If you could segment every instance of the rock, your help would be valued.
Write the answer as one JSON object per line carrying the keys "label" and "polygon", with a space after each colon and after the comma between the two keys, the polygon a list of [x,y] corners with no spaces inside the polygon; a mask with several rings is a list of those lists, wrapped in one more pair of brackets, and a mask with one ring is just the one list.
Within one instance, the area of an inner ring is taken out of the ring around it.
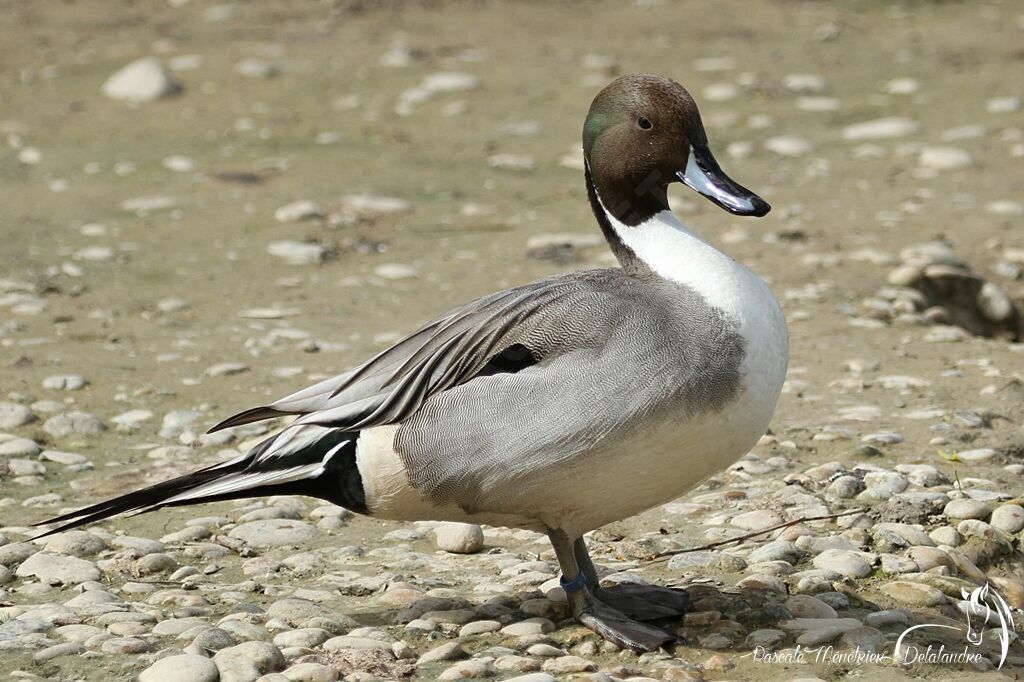
{"label": "rock", "polygon": [[954,564],[950,557],[940,549],[928,546],[917,546],[909,548],[908,555],[918,566],[921,571],[927,571],[939,566],[944,566],[950,569],[954,569]]}
{"label": "rock", "polygon": [[145,103],[180,92],[181,86],[159,60],[152,58],[142,58],[130,63],[117,71],[106,80],[102,87],[103,94],[110,98],[137,103]]}
{"label": "rock", "polygon": [[236,64],[234,70],[239,75],[249,78],[269,78],[278,75],[279,71],[275,65],[258,58],[246,58]]}
{"label": "rock", "polygon": [[1006,533],[1013,534],[1018,532],[1024,529],[1024,507],[1014,504],[1004,504],[993,511],[991,515],[990,524],[995,528]]}
{"label": "rock", "polygon": [[128,199],[121,202],[120,206],[122,210],[131,212],[141,216],[144,216],[154,212],[171,209],[177,207],[177,200],[173,197],[161,195],[146,195]]}
{"label": "rock", "polygon": [[467,652],[462,648],[461,643],[457,642],[448,642],[440,645],[420,656],[416,662],[417,666],[425,665],[441,661],[446,661],[457,660],[468,657]]}
{"label": "rock", "polygon": [[802,156],[811,150],[813,146],[808,140],[795,136],[784,135],[772,137],[765,140],[764,145],[765,149],[781,156],[790,157]]}
{"label": "rock", "polygon": [[282,223],[295,222],[322,218],[325,214],[315,203],[305,200],[298,200],[282,206],[275,211],[275,219]]}
{"label": "rock", "polygon": [[0,429],[10,429],[19,427],[29,423],[35,419],[33,412],[29,407],[15,403],[0,401]]}
{"label": "rock", "polygon": [[279,649],[270,642],[250,641],[220,650],[214,656],[212,660],[219,672],[221,682],[253,682],[263,674],[280,670],[285,667],[285,660]]}
{"label": "rock", "polygon": [[375,195],[346,195],[341,198],[341,203],[344,209],[358,215],[373,217],[373,216],[390,215],[408,212],[413,208],[409,202],[399,198]]}
{"label": "rock", "polygon": [[355,636],[346,635],[332,638],[326,641],[323,645],[323,649],[329,652],[349,650],[358,651],[368,651],[384,653],[389,659],[394,657],[394,653],[390,644],[381,640]]}
{"label": "rock", "polygon": [[887,499],[896,494],[903,492],[908,487],[909,483],[908,479],[901,474],[895,472],[881,471],[873,471],[866,474],[863,478],[867,494],[877,499]]}
{"label": "rock", "polygon": [[510,678],[506,678],[504,682],[557,682],[555,677],[548,673],[528,673],[526,674]]}
{"label": "rock", "polygon": [[35,577],[44,583],[52,585],[61,584],[71,585],[100,579],[100,572],[96,565],[89,561],[74,557],[38,552],[24,560],[17,568],[16,575],[20,577]]}
{"label": "rock", "polygon": [[0,443],[0,457],[33,457],[40,453],[41,449],[39,445],[34,441],[26,438],[14,438]]}
{"label": "rock", "polygon": [[337,678],[337,673],[329,666],[318,663],[310,662],[294,664],[284,671],[284,676],[292,682],[334,682]]}
{"label": "rock", "polygon": [[827,84],[824,77],[816,74],[795,73],[786,75],[783,79],[782,84],[786,89],[796,93],[810,93],[819,94],[826,90]]}
{"label": "rock", "polygon": [[42,383],[43,388],[54,390],[60,390],[75,391],[80,390],[85,387],[88,383],[86,379],[79,375],[71,374],[69,375],[53,375],[44,379]]}
{"label": "rock", "polygon": [[886,643],[886,637],[882,632],[872,627],[864,626],[849,630],[843,633],[840,639],[841,646],[851,650],[867,653],[877,653],[885,647]]}
{"label": "rock", "polygon": [[318,646],[331,638],[331,634],[324,628],[299,628],[282,632],[276,635],[273,639],[273,644],[283,649],[292,647],[305,648],[313,648]]}
{"label": "rock", "polygon": [[68,655],[77,655],[82,653],[86,649],[79,643],[73,643],[70,642],[52,645],[38,651],[33,655],[33,659],[38,662],[48,661],[61,656]]}
{"label": "rock", "polygon": [[781,630],[769,628],[765,628],[752,631],[748,635],[745,641],[745,646],[751,648],[761,648],[770,650],[775,648],[786,639],[786,633]]}
{"label": "rock", "polygon": [[843,138],[848,141],[856,141],[893,138],[906,136],[917,132],[921,126],[914,121],[906,118],[896,117],[887,117],[850,125],[844,128],[842,132]]}
{"label": "rock", "polygon": [[785,608],[796,618],[813,618],[820,619],[837,618],[837,613],[833,608],[824,602],[814,596],[797,594],[791,597],[784,603]]}
{"label": "rock", "polygon": [[542,670],[555,674],[563,674],[587,672],[596,670],[597,666],[592,662],[581,657],[572,655],[547,659],[542,665]]}
{"label": "rock", "polygon": [[299,266],[320,264],[324,259],[327,252],[326,248],[318,244],[302,242],[291,240],[278,240],[270,243],[266,249],[269,254],[282,259],[288,264]]}
{"label": "rock", "polygon": [[238,525],[229,532],[230,537],[241,540],[250,546],[261,549],[289,545],[300,545],[316,537],[318,533],[316,528],[302,521],[286,519],[269,519],[248,522]]}
{"label": "rock", "polygon": [[106,430],[106,426],[97,416],[84,412],[72,411],[54,416],[45,421],[42,429],[53,438],[62,439],[74,435],[96,436]]}
{"label": "rock", "polygon": [[92,556],[108,548],[107,542],[101,538],[91,533],[78,530],[72,530],[53,535],[46,539],[45,549],[49,552],[79,557]]}
{"label": "rock", "polygon": [[730,524],[739,528],[752,531],[763,530],[783,523],[785,520],[781,515],[773,511],[766,511],[756,510],[737,515],[730,520]]}
{"label": "rock", "polygon": [[444,523],[435,530],[435,537],[438,548],[450,553],[467,554],[480,551],[484,545],[484,535],[480,526],[475,524],[453,523]]}
{"label": "rock", "polygon": [[795,563],[804,557],[804,551],[791,542],[784,540],[778,539],[761,546],[750,553],[748,558],[751,563],[757,563],[769,561],[785,561],[791,563]]}
{"label": "rock", "polygon": [[186,655],[169,656],[158,660],[140,674],[138,678],[139,682],[217,682],[220,674],[217,665],[211,660],[202,656]]}
{"label": "rock", "polygon": [[998,451],[990,448],[980,448],[957,452],[957,459],[964,462],[977,462],[986,461],[998,455]]}
{"label": "rock", "polygon": [[871,573],[871,565],[857,552],[839,549],[829,549],[816,556],[812,563],[817,568],[834,571],[845,577],[856,578],[863,578]]}
{"label": "rock", "polygon": [[249,366],[242,363],[228,362],[210,366],[205,370],[205,374],[210,377],[231,376],[249,371]]}
{"label": "rock", "polygon": [[532,618],[510,624],[501,629],[501,634],[511,637],[533,636],[546,634],[555,630],[555,624],[550,620],[543,618]]}
{"label": "rock", "polygon": [[446,682],[470,678],[478,678],[491,676],[493,672],[493,667],[489,659],[475,659],[455,664],[441,673],[437,678],[441,682]]}
{"label": "rock", "polygon": [[412,279],[418,277],[418,273],[416,269],[408,265],[397,263],[388,263],[379,265],[374,268],[374,274],[384,279],[395,281],[395,280]]}
{"label": "rock", "polygon": [[923,147],[918,160],[919,165],[925,168],[941,171],[959,169],[972,165],[973,159],[967,152],[958,148],[945,146]]}
{"label": "rock", "polygon": [[882,584],[879,588],[884,594],[905,605],[922,607],[937,606],[946,602],[946,597],[942,592],[934,587],[920,583],[905,581],[895,581]]}
{"label": "rock", "polygon": [[987,503],[968,498],[952,500],[946,504],[943,510],[943,514],[948,518],[952,520],[973,519],[983,520],[989,517],[992,508]]}

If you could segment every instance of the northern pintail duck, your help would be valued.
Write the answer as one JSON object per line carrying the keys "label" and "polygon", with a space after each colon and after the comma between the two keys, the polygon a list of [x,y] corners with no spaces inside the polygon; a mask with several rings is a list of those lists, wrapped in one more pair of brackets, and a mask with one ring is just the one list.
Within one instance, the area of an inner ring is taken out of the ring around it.
{"label": "northern pintail duck", "polygon": [[764,216],[770,205],[725,175],[711,154],[696,104],[684,87],[659,75],[627,75],[612,81],[593,101],[583,129],[586,186],[592,210],[621,267],[560,274],[480,298],[444,314],[353,369],[267,405],[242,412],[216,425],[212,431],[275,417],[298,415],[289,425],[242,456],[48,521],[56,532],[121,513],[264,495],[297,494],[314,496],[378,519],[464,521],[546,532],[555,550],[569,604],[576,620],[619,646],[650,651],[672,639],[665,631],[640,621],[682,614],[688,605],[685,591],[648,586],[601,587],[582,535],[675,498],[744,454],[766,430],[781,390],[788,358],[787,329],[778,302],[762,279],[687,229],[669,210],[667,186],[680,181],[734,215]]}

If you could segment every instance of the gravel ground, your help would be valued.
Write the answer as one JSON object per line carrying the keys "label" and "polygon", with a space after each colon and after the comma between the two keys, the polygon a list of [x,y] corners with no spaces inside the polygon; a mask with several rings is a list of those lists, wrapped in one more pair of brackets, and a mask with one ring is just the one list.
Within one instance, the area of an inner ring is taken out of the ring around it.
{"label": "gravel ground", "polygon": [[[413,679],[617,680],[1014,679],[1024,671],[1024,649],[1012,634],[1004,657],[996,629],[969,647],[963,632],[965,595],[982,586],[1003,599],[1019,628],[1024,601],[1024,321],[1024,172],[1021,65],[1024,10],[1019,3],[723,2],[681,6],[670,2],[519,3],[208,3],[177,0],[112,7],[103,2],[17,4],[0,16],[0,71],[4,256],[0,271],[0,671],[13,679],[261,682]],[[284,497],[161,511],[33,541],[29,525],[59,512],[237,455],[280,423],[202,435],[218,419],[346,368],[431,316],[474,296],[553,272],[611,263],[585,202],[577,131],[592,95],[617,73],[658,71],[682,81],[695,94],[723,168],[776,207],[760,222],[733,218],[681,191],[671,197],[682,219],[771,282],[790,321],[792,349],[789,378],[770,433],[739,463],[672,503],[594,532],[586,539],[606,581],[670,584],[690,589],[695,612],[665,625],[680,641],[666,652],[639,656],[618,650],[569,621],[548,541],[530,532],[487,527],[377,522],[307,498]],[[912,626],[907,637],[920,655],[893,656],[896,639]],[[971,651],[970,660],[948,661],[923,654],[931,653]]]}

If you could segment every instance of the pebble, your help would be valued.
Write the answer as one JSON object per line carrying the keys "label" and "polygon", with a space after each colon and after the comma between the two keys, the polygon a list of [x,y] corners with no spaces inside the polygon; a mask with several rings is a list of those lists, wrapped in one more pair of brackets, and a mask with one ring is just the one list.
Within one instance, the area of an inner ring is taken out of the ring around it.
{"label": "pebble", "polygon": [[11,429],[19,427],[29,423],[35,419],[33,412],[29,407],[15,403],[0,401],[0,429]]}
{"label": "pebble", "polygon": [[802,595],[798,594],[787,599],[784,605],[793,617],[798,618],[805,618],[828,619],[837,617],[836,611],[830,606],[821,600],[811,595]]}
{"label": "pebble", "polygon": [[447,552],[461,554],[469,554],[479,552],[484,546],[484,535],[480,526],[475,524],[453,523],[444,523],[435,530],[435,538],[438,548]]}
{"label": "pebble", "polygon": [[283,260],[286,264],[295,266],[314,265],[322,263],[328,250],[320,244],[301,242],[293,240],[279,240],[270,243],[267,248],[269,254]]}
{"label": "pebble", "polygon": [[901,581],[893,581],[882,584],[879,588],[882,592],[891,598],[905,605],[918,607],[927,606],[937,606],[946,602],[945,595],[939,590],[931,586],[915,582]]}
{"label": "pebble", "polygon": [[992,510],[989,504],[981,501],[966,498],[952,500],[946,504],[943,510],[943,514],[948,518],[952,520],[973,519],[978,519],[983,520],[989,517]]}
{"label": "pebble", "polygon": [[262,549],[290,545],[301,545],[311,540],[317,536],[318,532],[316,528],[302,521],[287,519],[266,519],[240,524],[227,533],[230,537],[241,540],[251,547]]}
{"label": "pebble", "polygon": [[795,136],[776,136],[766,139],[764,145],[765,149],[781,156],[788,157],[795,157],[802,156],[811,150],[813,146],[808,140]]}
{"label": "pebble", "polygon": [[75,391],[83,389],[88,383],[84,377],[74,374],[67,375],[53,375],[45,378],[42,382],[42,387],[51,390],[60,390]]}
{"label": "pebble", "polygon": [[871,573],[871,565],[864,559],[860,553],[848,550],[838,549],[827,549],[813,559],[813,565],[817,568],[834,571],[843,576],[851,578],[863,578]]}
{"label": "pebble", "polygon": [[275,219],[280,222],[284,223],[297,222],[322,218],[324,214],[323,210],[313,202],[306,200],[297,200],[280,207],[275,212]]}
{"label": "pebble", "polygon": [[53,585],[72,585],[100,579],[100,571],[94,563],[77,557],[38,552],[27,558],[19,565],[15,574],[20,577],[35,577],[43,583]]}
{"label": "pebble", "polygon": [[139,682],[218,682],[220,674],[215,662],[202,656],[194,655],[176,655],[159,659],[139,675]]}
{"label": "pebble", "polygon": [[967,152],[959,148],[944,146],[931,146],[922,149],[918,160],[920,167],[941,171],[960,169],[972,165],[973,159]]}
{"label": "pebble", "polygon": [[35,441],[25,438],[14,438],[0,443],[0,457],[33,457],[37,455],[41,452],[41,448]]}
{"label": "pebble", "polygon": [[52,437],[59,439],[63,439],[73,435],[96,436],[105,431],[106,427],[98,417],[86,412],[73,411],[56,415],[46,420],[43,425],[43,430]]}
{"label": "pebble", "polygon": [[910,119],[899,117],[885,117],[846,126],[842,132],[843,138],[848,141],[858,141],[880,139],[886,139],[902,137],[916,133],[920,127],[918,123]]}
{"label": "pebble", "polygon": [[103,94],[110,98],[135,103],[145,103],[174,94],[181,89],[180,85],[157,58],[148,57],[136,60],[118,70],[105,81],[102,87]]}
{"label": "pebble", "polygon": [[999,454],[995,449],[989,448],[979,448],[957,452],[957,460],[964,462],[983,462],[991,459]]}
{"label": "pebble", "polygon": [[251,641],[222,649],[214,655],[212,661],[215,665],[220,675],[220,682],[253,682],[262,675],[280,670],[285,667],[285,660],[280,650],[269,642]]}
{"label": "pebble", "polygon": [[1024,508],[1016,504],[1006,504],[998,507],[991,514],[990,524],[997,529],[1010,534],[1014,534],[1024,530]]}

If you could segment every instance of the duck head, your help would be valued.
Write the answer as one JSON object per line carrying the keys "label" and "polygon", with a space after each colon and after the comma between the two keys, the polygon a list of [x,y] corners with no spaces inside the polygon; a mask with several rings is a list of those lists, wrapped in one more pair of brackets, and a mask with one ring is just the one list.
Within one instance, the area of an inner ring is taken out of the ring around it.
{"label": "duck head", "polygon": [[711,153],[696,103],[684,88],[670,79],[655,75],[623,75],[605,87],[593,100],[584,126],[583,141],[588,190],[600,223],[604,211],[623,225],[638,225],[668,208],[667,189],[673,182],[681,182],[729,212],[738,215],[764,216],[770,209],[769,203],[726,176]]}

